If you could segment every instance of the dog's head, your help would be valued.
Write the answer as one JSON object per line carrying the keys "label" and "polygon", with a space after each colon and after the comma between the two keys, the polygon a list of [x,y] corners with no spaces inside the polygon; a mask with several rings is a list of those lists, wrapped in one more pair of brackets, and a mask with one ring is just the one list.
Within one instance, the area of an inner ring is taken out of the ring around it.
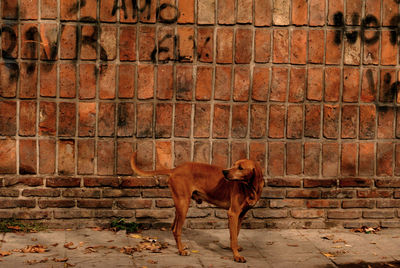
{"label": "dog's head", "polygon": [[232,168],[223,170],[223,174],[225,179],[231,181],[240,181],[246,183],[251,183],[254,178],[258,177],[262,177],[262,171],[260,167],[257,162],[250,160],[247,159],[244,159],[236,161]]}

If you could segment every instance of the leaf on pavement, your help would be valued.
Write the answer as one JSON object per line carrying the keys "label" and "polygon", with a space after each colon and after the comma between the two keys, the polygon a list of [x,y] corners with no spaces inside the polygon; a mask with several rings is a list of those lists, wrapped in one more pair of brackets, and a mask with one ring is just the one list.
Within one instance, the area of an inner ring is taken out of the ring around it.
{"label": "leaf on pavement", "polygon": [[77,248],[77,246],[73,247],[74,243],[72,242],[67,242],[69,243],[65,243],[64,246],[66,248],[70,250],[73,250]]}

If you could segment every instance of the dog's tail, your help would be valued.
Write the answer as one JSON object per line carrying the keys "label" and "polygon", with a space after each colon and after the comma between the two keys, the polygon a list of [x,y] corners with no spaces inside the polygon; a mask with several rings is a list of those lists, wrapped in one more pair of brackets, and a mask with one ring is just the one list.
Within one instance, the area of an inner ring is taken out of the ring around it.
{"label": "dog's tail", "polygon": [[136,164],[136,157],[137,153],[135,152],[134,152],[131,157],[130,162],[132,170],[137,174],[141,176],[146,176],[165,175],[170,175],[172,171],[171,169],[166,169],[151,171],[145,171],[139,168]]}

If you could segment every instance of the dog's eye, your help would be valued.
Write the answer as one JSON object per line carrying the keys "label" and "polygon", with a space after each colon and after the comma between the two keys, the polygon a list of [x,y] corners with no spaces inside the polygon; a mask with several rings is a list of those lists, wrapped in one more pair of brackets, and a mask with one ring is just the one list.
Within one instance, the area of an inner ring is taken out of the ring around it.
{"label": "dog's eye", "polygon": [[243,169],[240,165],[238,168],[239,170],[243,170]]}

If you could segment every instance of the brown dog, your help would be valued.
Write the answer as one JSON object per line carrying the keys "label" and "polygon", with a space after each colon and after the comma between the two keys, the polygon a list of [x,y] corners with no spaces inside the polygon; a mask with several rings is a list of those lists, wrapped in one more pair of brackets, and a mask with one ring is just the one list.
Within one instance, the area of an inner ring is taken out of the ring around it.
{"label": "brown dog", "polygon": [[228,210],[229,225],[231,245],[235,261],[240,262],[245,262],[245,258],[240,256],[238,243],[237,239],[242,221],[247,211],[254,206],[259,199],[264,185],[264,181],[261,168],[256,162],[246,159],[237,161],[231,169],[223,169],[217,166],[199,163],[189,162],[181,165],[173,169],[167,169],[152,171],[144,171],[138,168],[135,162],[136,152],[131,156],[131,168],[138,174],[142,176],[169,175],[168,183],[171,190],[176,210],[172,230],[177,246],[180,255],[189,255],[189,252],[184,249],[181,242],[181,232],[190,203],[190,199],[193,199],[200,203],[204,200],[217,206]]}

